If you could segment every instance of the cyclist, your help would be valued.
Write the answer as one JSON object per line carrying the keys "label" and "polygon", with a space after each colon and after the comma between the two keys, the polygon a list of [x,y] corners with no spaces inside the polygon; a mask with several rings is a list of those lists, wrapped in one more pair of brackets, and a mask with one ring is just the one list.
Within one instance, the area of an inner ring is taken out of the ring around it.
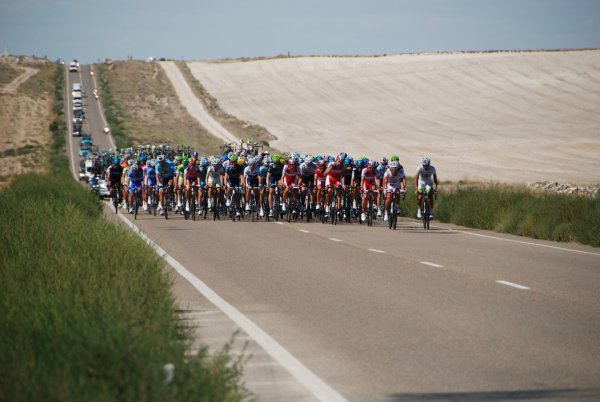
{"label": "cyclist", "polygon": [[[203,188],[207,187],[206,186],[207,174],[210,163],[207,158],[204,157],[200,159],[198,170],[198,175],[199,185]],[[198,207],[199,208],[202,206],[204,201],[204,192],[199,190]]]}
{"label": "cyclist", "polygon": [[211,166],[207,168],[206,182],[208,189],[208,206],[210,211],[213,208],[217,208],[217,205],[212,205],[212,195],[213,191],[217,191],[218,199],[222,201],[221,190],[222,182],[222,178],[224,174],[223,168],[220,163],[220,159],[214,156],[211,162]]}
{"label": "cyclist", "polygon": [[[161,154],[157,157],[158,163],[155,168],[156,176],[156,180],[160,187],[159,196],[159,201],[158,208],[162,216],[164,213],[163,209],[164,193],[164,188],[172,185],[172,181],[174,177],[174,173],[172,168],[166,161],[164,155]],[[170,206],[165,206],[166,208]]]}
{"label": "cyclist", "polygon": [[151,192],[153,191],[157,183],[156,179],[155,162],[152,160],[148,160],[144,172],[145,179],[144,180],[144,186],[146,190],[144,196],[144,210],[147,211],[148,209],[148,205],[147,201],[150,197]]}
{"label": "cyclist", "polygon": [[358,202],[360,199],[360,190],[362,175],[362,171],[364,168],[368,159],[366,157],[362,157],[357,159],[352,171],[352,178],[351,182],[352,190],[352,206],[354,210],[358,209]]}
{"label": "cyclist", "polygon": [[316,161],[317,159],[317,169],[315,170],[314,179],[316,190],[316,210],[320,210],[321,198],[322,198],[321,193],[321,189],[326,189],[326,174],[325,176],[326,164],[325,159],[321,156],[317,156]]}
{"label": "cyclist", "polygon": [[363,192],[362,203],[362,209],[361,220],[364,222],[366,219],[366,214],[368,195],[367,190],[373,190],[374,200],[373,206],[378,206],[378,200],[379,194],[377,191],[378,187],[377,186],[376,161],[368,161],[366,166],[363,170],[361,176],[361,191]]}
{"label": "cyclist", "polygon": [[311,198],[314,203],[314,195],[313,193],[315,181],[315,173],[317,169],[317,165],[314,164],[314,158],[308,154],[304,159],[304,161],[299,167],[299,173],[301,189],[301,193],[300,196],[304,203],[305,198],[307,193],[307,188],[311,193]]}
{"label": "cyclist", "polygon": [[[421,166],[417,169],[417,173],[415,177],[415,186],[417,190],[417,197],[418,207],[417,216],[420,220],[422,217],[421,211],[423,199],[423,194],[427,191],[427,187],[431,188],[435,183],[434,192],[437,192],[438,182],[437,175],[435,167],[430,164],[430,157],[423,157],[421,160]],[[430,202],[431,206],[430,211],[430,219],[433,219],[433,203],[434,205],[433,197],[430,197]]]}
{"label": "cyclist", "polygon": [[118,198],[120,204],[122,200],[122,192],[121,183],[123,171],[123,168],[119,162],[119,158],[115,157],[113,159],[113,164],[109,166],[106,172],[105,176],[105,180],[108,184],[112,199],[112,194],[115,189],[117,190]]}
{"label": "cyclist", "polygon": [[296,155],[292,155],[289,159],[287,164],[283,168],[282,177],[283,175],[283,187],[282,208],[282,212],[286,213],[286,202],[288,197],[289,189],[292,188],[295,192],[298,187],[299,165],[298,166],[299,160]]}
{"label": "cyclist", "polygon": [[270,154],[264,154],[263,152],[262,162],[259,162],[259,174],[261,178],[260,180],[261,184],[261,188],[259,200],[260,210],[260,216],[264,218],[264,209],[263,207],[265,191],[265,184],[267,183],[267,179],[268,167],[271,162],[271,158]]}
{"label": "cyclist", "polygon": [[[245,200],[246,204],[245,208],[246,212],[251,212],[250,203],[250,195],[252,187],[256,188],[262,185],[262,177],[260,174],[259,167],[257,161],[258,157],[249,157],[248,160],[248,166],[246,166],[243,172],[244,184],[246,188]],[[259,191],[255,191],[255,202],[257,206],[260,205],[260,201],[262,198],[262,189]],[[261,216],[265,215],[263,213]]]}
{"label": "cyclist", "polygon": [[[189,212],[190,210],[190,203],[192,188],[192,186],[198,186],[199,182],[198,170],[198,166],[196,165],[196,161],[194,157],[189,159],[187,164],[186,164],[184,173],[186,186],[185,195],[187,201],[186,206],[186,211]],[[196,194],[196,205],[199,205],[198,192]]]}
{"label": "cyclist", "polygon": [[280,155],[274,154],[272,157],[272,161],[269,165],[267,169],[267,181],[269,188],[269,207],[270,209],[269,216],[272,217],[274,216],[273,208],[273,204],[275,189],[280,183],[282,178],[284,165],[282,164]]}
{"label": "cyclist", "polygon": [[[326,214],[330,214],[330,206],[331,200],[333,193],[333,188],[343,186],[342,179],[343,174],[344,176],[344,169],[343,162],[345,157],[341,154],[334,159],[334,161],[329,163],[327,168],[325,171],[327,191],[326,200]],[[337,192],[336,208],[339,210],[341,203],[341,192]]]}
{"label": "cyclist", "polygon": [[123,196],[124,200],[123,203],[122,208],[126,208],[130,198],[129,199],[128,188],[129,190],[128,181],[128,176],[131,169],[134,164],[135,160],[131,158],[127,160],[127,165],[123,170],[122,183],[126,183],[123,187]]}
{"label": "cyclist", "polygon": [[384,173],[384,184],[386,191],[386,201],[385,206],[384,221],[388,220],[392,197],[396,197],[396,202],[399,206],[399,195],[405,193],[406,183],[404,170],[397,160],[392,160],[389,165],[389,169]]}
{"label": "cyclist", "polygon": [[185,168],[188,162],[188,158],[181,158],[177,155],[175,158],[175,181],[176,185],[175,192],[175,196],[177,201],[176,206],[176,213],[182,209],[181,200],[181,195],[184,191],[185,185],[186,184],[185,179]]}
{"label": "cyclist", "polygon": [[135,193],[142,190],[142,188],[144,177],[143,171],[139,168],[138,164],[134,163],[131,168],[128,174],[129,188],[129,204],[130,206],[129,213],[132,214],[134,213],[134,204],[133,200]]}
{"label": "cyclist", "polygon": [[[231,199],[233,190],[235,187],[239,188],[241,183],[240,179],[243,173],[243,166],[245,162],[243,158],[239,158],[235,156],[229,157],[229,163],[227,167],[225,167],[225,180],[227,187],[227,192],[226,196],[227,198],[226,205],[230,206],[233,200]],[[240,209],[240,200],[239,197],[236,201],[236,208]],[[236,213],[236,216],[240,215],[239,209]]]}

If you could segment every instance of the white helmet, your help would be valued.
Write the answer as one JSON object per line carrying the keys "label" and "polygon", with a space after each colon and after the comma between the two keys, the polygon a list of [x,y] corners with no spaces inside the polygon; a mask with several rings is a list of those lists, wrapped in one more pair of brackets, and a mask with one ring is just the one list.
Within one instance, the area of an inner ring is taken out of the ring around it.
{"label": "white helmet", "polygon": [[423,157],[421,160],[421,164],[425,166],[429,165],[430,163],[430,158],[426,157]]}
{"label": "white helmet", "polygon": [[392,161],[389,165],[390,168],[399,168],[399,165],[398,161]]}

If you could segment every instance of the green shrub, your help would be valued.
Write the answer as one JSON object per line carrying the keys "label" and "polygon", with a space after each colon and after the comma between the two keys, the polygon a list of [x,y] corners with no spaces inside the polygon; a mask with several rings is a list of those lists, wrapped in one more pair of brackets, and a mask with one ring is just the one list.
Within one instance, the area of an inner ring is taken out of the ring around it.
{"label": "green shrub", "polygon": [[436,218],[442,221],[464,226],[499,231],[535,238],[559,241],[572,241],[600,247],[600,200],[581,196],[550,193],[538,193],[523,187],[499,185],[489,186],[460,186],[448,192],[441,194],[436,205]]}
{"label": "green shrub", "polygon": [[[171,281],[162,270],[163,262],[149,247],[132,233],[121,229],[103,219],[99,200],[71,178],[64,166],[57,174],[47,175],[28,174],[17,178],[0,195],[0,288],[0,401],[65,400],[91,401],[172,400],[240,400],[244,394],[239,382],[241,367],[224,353],[215,358],[208,357],[205,349],[195,358],[185,357],[185,332],[178,326],[174,303],[170,291]],[[176,375],[172,384],[165,384],[162,368],[167,363],[175,364]]]}

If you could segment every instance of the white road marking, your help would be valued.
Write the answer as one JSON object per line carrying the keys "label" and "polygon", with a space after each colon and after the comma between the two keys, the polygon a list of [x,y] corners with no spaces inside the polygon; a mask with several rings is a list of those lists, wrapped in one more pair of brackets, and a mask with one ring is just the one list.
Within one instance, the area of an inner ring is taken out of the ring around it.
{"label": "white road marking", "polygon": [[510,282],[502,280],[497,280],[496,282],[501,284],[517,288],[517,289],[526,290],[530,290],[530,288],[525,286]]}
{"label": "white road marking", "polygon": [[277,224],[281,225],[285,224],[282,222],[276,222]]}
{"label": "white road marking", "polygon": [[163,250],[122,214],[118,214],[119,218],[152,247],[154,248],[157,254],[163,258],[184,278],[191,284],[205,297],[231,319],[255,341],[275,360],[283,367],[320,401],[347,402],[346,399],[305,366],[301,362],[258,326],[217,294],[203,282],[191,273],[180,263]]}
{"label": "white road marking", "polygon": [[600,256],[600,253],[589,252],[585,251],[577,250],[561,247],[524,241],[504,238],[476,233],[453,229],[449,229],[457,232],[469,235],[487,238],[504,241],[518,243],[522,244],[535,246],[548,248],[562,251],[566,251],[585,254],[591,255]]}
{"label": "white road marking", "polygon": [[369,248],[368,250],[373,252],[380,253],[385,253],[385,251],[381,250],[373,249]]}
{"label": "white road marking", "polygon": [[329,238],[329,240],[337,242],[342,242],[342,240],[334,238]]}
{"label": "white road marking", "polygon": [[303,229],[299,229],[300,232],[307,233],[311,233],[307,230]]}
{"label": "white road marking", "polygon": [[441,265],[434,263],[425,261],[421,261],[420,263],[426,265],[437,268],[443,268],[443,265]]}

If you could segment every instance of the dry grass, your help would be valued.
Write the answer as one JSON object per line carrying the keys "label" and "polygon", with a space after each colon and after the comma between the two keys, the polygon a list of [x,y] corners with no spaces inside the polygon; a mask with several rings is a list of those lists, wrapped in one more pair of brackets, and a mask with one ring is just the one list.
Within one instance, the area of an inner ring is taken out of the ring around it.
{"label": "dry grass", "polygon": [[149,63],[138,61],[121,61],[99,66],[98,70],[101,74],[101,79],[105,80],[115,105],[116,112],[126,135],[125,145],[155,144],[188,145],[202,153],[212,153],[217,151],[221,141],[212,135],[194,119],[189,115],[187,111],[181,104],[170,82],[156,61]]}
{"label": "dry grass", "polygon": [[[52,109],[54,80],[57,66],[47,61],[1,57],[0,70],[2,74],[6,71],[10,73],[11,69],[17,72],[8,83],[19,77],[23,71],[16,66],[31,67],[40,70],[17,88],[15,93],[0,93],[0,186],[4,185],[11,178],[18,174],[29,172],[45,172],[48,168],[48,157],[46,151],[51,143],[51,134],[49,130],[49,125],[53,118]],[[6,81],[3,75],[2,82]]]}
{"label": "dry grass", "polygon": [[9,63],[9,58],[4,57],[0,57],[0,86],[3,86],[11,82],[21,74],[20,69],[14,67],[14,66],[10,61]]}

